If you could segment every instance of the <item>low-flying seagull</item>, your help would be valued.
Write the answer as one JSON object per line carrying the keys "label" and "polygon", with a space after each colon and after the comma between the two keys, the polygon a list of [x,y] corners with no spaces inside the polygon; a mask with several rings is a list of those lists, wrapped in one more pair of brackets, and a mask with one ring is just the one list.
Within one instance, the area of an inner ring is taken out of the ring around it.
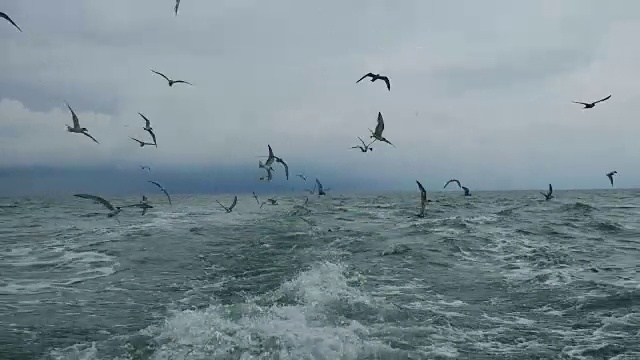
{"label": "low-flying seagull", "polygon": [[369,81],[373,82],[377,80],[382,80],[385,82],[388,89],[390,92],[390,82],[388,77],[387,76],[383,76],[379,74],[368,73],[363,76],[363,77],[359,79],[356,83],[358,83],[362,80],[367,77],[371,77],[371,80]]}
{"label": "low-flying seagull", "polygon": [[289,175],[289,171],[288,166],[284,161],[283,159],[279,157],[275,157],[275,161],[283,165],[283,166],[285,170],[286,179],[288,180]]}
{"label": "low-flying seagull", "polygon": [[145,142],[132,137],[129,137],[133,140],[139,143],[140,147],[144,147],[146,145],[150,145],[152,146],[156,144],[153,143]]}
{"label": "low-flying seagull", "polygon": [[573,103],[581,104],[584,105],[584,109],[594,108],[597,103],[605,101],[612,97],[610,93],[610,95],[604,98],[594,102],[590,103],[579,102],[573,101]]}
{"label": "low-flying seagull", "polygon": [[419,188],[421,196],[421,210],[419,214],[416,216],[423,217],[424,217],[425,208],[427,203],[427,198],[426,191],[421,183],[417,180],[416,181],[416,182]]}
{"label": "low-flying seagull", "polygon": [[307,177],[304,175],[300,173],[295,176],[299,177],[306,182],[307,181]]}
{"label": "low-flying seagull", "polygon": [[152,69],[149,69],[153,72],[161,76],[167,80],[170,87],[171,87],[175,84],[182,83],[190,85],[192,85],[192,84],[186,81],[180,80],[174,80],[170,79],[166,76],[163,74]]}
{"label": "low-flying seagull", "polygon": [[181,0],[176,0],[176,3],[174,9],[175,16],[179,15],[178,14],[179,7],[180,3]]}
{"label": "low-flying seagull", "polygon": [[107,208],[111,212],[106,216],[111,217],[112,217],[116,215],[121,212],[121,208],[119,207],[115,207],[109,202],[103,198],[98,196],[87,194],[75,194],[74,196],[76,197],[93,200],[95,202],[101,204]]}
{"label": "low-flying seagull", "polygon": [[170,205],[172,204],[171,202],[171,198],[169,194],[165,188],[162,185],[155,181],[147,181],[157,186],[167,197]]}
{"label": "low-flying seagull", "polygon": [[149,172],[151,171],[150,167],[145,165],[140,165],[141,170],[147,170]]}
{"label": "low-flying seagull", "polygon": [[227,208],[227,207],[222,204],[217,200],[215,201],[223,208],[224,208],[227,213],[233,212],[232,211],[235,206],[236,206],[237,202],[237,196],[234,196],[234,199],[230,207]]}
{"label": "low-flying seagull", "polygon": [[456,179],[452,179],[448,180],[445,184],[443,188],[446,188],[449,184],[453,182],[458,183],[456,184],[460,187],[458,188],[462,188],[460,181]]}
{"label": "low-flying seagull", "polygon": [[461,187],[464,191],[464,196],[470,196],[470,191],[468,187],[463,186]]}
{"label": "low-flying seagull", "polygon": [[373,151],[373,148],[369,146],[374,142],[375,142],[375,138],[371,143],[367,144],[359,137],[357,138],[362,142],[362,146],[359,145],[351,147],[351,149],[355,149],[358,148],[364,153],[366,153],[368,151]]}
{"label": "low-flying seagull", "polygon": [[268,202],[271,204],[269,205],[277,205],[277,199],[269,198],[268,200],[267,198],[267,202],[261,202],[263,203],[260,205],[260,209],[261,208]]}
{"label": "low-flying seagull", "polygon": [[143,217],[146,213],[148,209],[153,208],[153,206],[148,203],[148,201],[147,197],[143,195],[142,198],[142,199],[139,203],[125,206],[122,207],[137,207],[142,209],[141,217],[142,215]]}
{"label": "low-flying seagull", "polygon": [[138,114],[145,120],[145,127],[143,127],[144,130],[148,132],[151,136],[154,142],[154,145],[157,147],[156,135],[155,135],[151,126],[150,121],[146,116],[141,113]]}
{"label": "low-flying seagull", "polygon": [[73,128],[66,124],[68,132],[84,134],[86,136],[92,139],[94,142],[99,144],[99,142],[93,137],[88,133],[88,129],[80,126],[78,117],[68,103],[66,103],[66,104],[70,111],[72,115],[73,124]]}
{"label": "low-flying seagull", "polygon": [[606,175],[609,179],[612,187],[614,184],[613,176],[617,174],[617,171],[613,171],[606,174]]}
{"label": "low-flying seagull", "polygon": [[381,112],[378,113],[377,121],[377,125],[374,132],[369,129],[369,131],[373,134],[369,137],[374,139],[376,140],[388,143],[389,144],[394,147],[396,146],[391,143],[391,142],[384,137],[382,135],[384,128],[384,121]]}
{"label": "low-flying seagull", "polygon": [[545,195],[545,200],[549,200],[553,198],[554,196],[552,195],[553,191],[552,185],[550,183],[549,185],[549,189],[547,193],[540,192],[544,197]]}
{"label": "low-flying seagull", "polygon": [[323,189],[323,187],[318,178],[316,178],[316,183],[318,191],[318,196],[326,195],[326,194]]}
{"label": "low-flying seagull", "polygon": [[258,196],[254,193],[256,192],[252,192],[253,196],[253,197],[256,201],[259,206],[260,204],[260,202]]}
{"label": "low-flying seagull", "polygon": [[21,32],[22,32],[21,28],[5,13],[4,12],[0,12],[0,17],[5,19],[9,22]]}

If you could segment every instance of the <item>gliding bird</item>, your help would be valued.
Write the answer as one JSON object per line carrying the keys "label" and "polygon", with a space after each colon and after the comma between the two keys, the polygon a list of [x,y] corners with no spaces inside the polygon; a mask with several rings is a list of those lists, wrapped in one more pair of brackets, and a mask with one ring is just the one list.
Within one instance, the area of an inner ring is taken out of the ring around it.
{"label": "gliding bird", "polygon": [[549,189],[547,193],[540,192],[544,197],[545,195],[545,200],[547,200],[547,201],[553,198],[554,196],[552,195],[553,191],[552,185],[550,183],[549,185]]}
{"label": "gliding bird", "polygon": [[227,208],[227,207],[223,205],[217,200],[216,201],[220,206],[224,208],[227,213],[231,213],[234,207],[236,206],[237,202],[237,196],[234,196],[234,199],[230,207]]}
{"label": "gliding bird", "polygon": [[382,80],[385,82],[388,89],[390,92],[390,82],[388,77],[387,76],[383,76],[379,74],[368,73],[363,76],[363,77],[359,79],[356,83],[358,83],[362,80],[367,77],[371,77],[371,80],[369,81],[373,82],[377,80]]}
{"label": "gliding bird", "polygon": [[306,182],[307,181],[307,177],[300,173],[299,174],[295,175],[299,177]]}
{"label": "gliding bird", "polygon": [[606,175],[609,179],[612,186],[614,185],[614,183],[613,176],[617,174],[617,171],[613,171],[606,174]]}
{"label": "gliding bird", "polygon": [[173,80],[169,78],[163,74],[152,69],[149,69],[153,72],[161,76],[167,80],[170,87],[171,87],[175,84],[180,83],[188,84],[189,85],[194,85],[186,81],[180,80]]}
{"label": "gliding bird", "polygon": [[75,198],[76,197],[93,200],[95,202],[101,204],[109,210],[112,211],[106,216],[111,217],[112,217],[116,215],[121,212],[121,208],[119,207],[115,207],[109,202],[103,198],[98,196],[87,194],[74,194]]}
{"label": "gliding bird", "polygon": [[22,32],[21,28],[5,13],[4,12],[0,12],[0,17],[5,19],[9,22],[21,32]]}
{"label": "gliding bird", "polygon": [[171,199],[169,194],[163,186],[157,182],[153,181],[147,181],[157,186],[167,197],[170,205],[171,205]]}
{"label": "gliding bird", "polygon": [[579,102],[573,101],[573,103],[581,104],[585,106],[584,107],[583,109],[589,109],[595,107],[595,106],[597,103],[605,101],[611,98],[611,93],[610,95],[604,98],[594,102],[590,103]]}
{"label": "gliding bird", "polygon": [[152,144],[156,146],[157,149],[157,144],[156,137],[151,126],[150,121],[148,118],[141,113],[138,114],[145,120],[145,127],[143,127],[144,130],[148,132],[151,136],[154,142],[154,144]]}
{"label": "gliding bird", "polygon": [[377,125],[374,132],[369,129],[369,131],[373,134],[369,137],[374,139],[376,140],[388,143],[389,144],[394,147],[396,146],[391,143],[391,142],[384,137],[382,135],[384,128],[384,121],[381,112],[378,113],[377,121]]}
{"label": "gliding bird", "polygon": [[86,136],[90,138],[95,142],[99,144],[99,142],[93,137],[88,133],[88,129],[80,126],[78,117],[68,103],[66,103],[72,115],[73,125],[75,126],[71,127],[67,125],[66,124],[68,132],[84,134]]}

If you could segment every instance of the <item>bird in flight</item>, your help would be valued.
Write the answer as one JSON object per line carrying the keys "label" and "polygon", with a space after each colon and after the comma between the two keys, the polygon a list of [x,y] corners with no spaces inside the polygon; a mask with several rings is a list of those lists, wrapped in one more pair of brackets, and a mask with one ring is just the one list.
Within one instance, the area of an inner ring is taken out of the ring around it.
{"label": "bird in flight", "polygon": [[594,102],[590,103],[579,102],[573,101],[573,103],[581,104],[584,105],[584,109],[594,108],[597,103],[605,101],[612,97],[610,93],[610,95],[604,98]]}
{"label": "bird in flight", "polygon": [[304,175],[300,173],[295,176],[299,177],[306,182],[307,181],[307,177]]}
{"label": "bird in flight", "polygon": [[157,186],[167,197],[170,205],[171,205],[171,198],[169,194],[163,186],[157,182],[153,181],[147,181]]}
{"label": "bird in flight", "polygon": [[66,124],[68,132],[84,134],[86,136],[92,139],[94,142],[99,144],[99,142],[93,137],[88,133],[88,129],[80,126],[78,117],[68,103],[66,103],[66,104],[70,111],[72,115],[73,124],[73,128]]}
{"label": "bird in flight", "polygon": [[470,196],[470,191],[468,187],[462,186],[461,187],[464,191],[464,196]]}
{"label": "bird in flight", "polygon": [[458,188],[462,188],[460,181],[456,179],[451,179],[447,181],[443,188],[446,188],[449,184],[453,182],[458,183],[456,184],[460,187]]}
{"label": "bird in flight", "polygon": [[102,205],[107,208],[111,212],[106,216],[111,217],[115,216],[122,211],[120,207],[115,207],[109,202],[103,198],[98,196],[87,194],[75,194],[74,196],[76,197],[93,200],[95,202]]}
{"label": "bird in flight", "polygon": [[236,206],[237,202],[237,196],[234,196],[234,199],[230,207],[227,208],[227,207],[222,204],[217,200],[215,201],[223,208],[224,208],[227,213],[233,212],[232,211],[235,206]]}
{"label": "bird in flight", "polygon": [[424,217],[425,208],[427,203],[427,198],[426,191],[421,183],[417,180],[416,181],[416,182],[419,188],[421,196],[421,210],[419,214],[416,216],[423,217]]}
{"label": "bird in flight", "polygon": [[277,199],[272,198],[268,198],[270,199],[267,199],[267,202],[263,202],[260,206],[261,209],[268,201],[270,204],[271,205],[277,205]]}
{"label": "bird in flight", "polygon": [[122,207],[137,207],[142,209],[141,217],[142,215],[143,217],[146,213],[148,209],[153,208],[153,206],[148,203],[148,200],[146,196],[144,195],[143,194],[142,199],[139,203],[125,206]]}
{"label": "bird in flight", "polygon": [[369,130],[372,134],[369,138],[374,138],[374,142],[376,140],[380,141],[385,142],[394,147],[396,146],[391,143],[391,142],[384,137],[382,135],[384,128],[384,121],[381,112],[378,113],[377,121],[377,125],[374,132],[369,129]]}
{"label": "bird in flight", "polygon": [[554,196],[552,195],[553,191],[552,185],[550,183],[549,185],[549,189],[547,193],[540,192],[544,197],[545,195],[545,200],[547,200],[547,201],[553,198]]}
{"label": "bird in flight", "polygon": [[148,132],[151,136],[154,142],[154,144],[152,144],[156,146],[157,149],[157,144],[156,137],[151,126],[150,121],[148,118],[141,113],[138,114],[145,120],[145,127],[143,127],[144,130]]}
{"label": "bird in flight", "polygon": [[9,22],[21,32],[22,32],[21,28],[5,13],[4,12],[0,12],[0,17],[5,19]]}
{"label": "bird in flight", "polygon": [[152,69],[149,69],[153,72],[161,76],[167,80],[170,87],[171,87],[175,84],[180,83],[189,84],[187,85],[192,85],[192,84],[186,81],[180,80],[174,80],[170,79],[166,76],[163,74]]}
{"label": "bird in flight", "polygon": [[354,146],[350,148],[353,149],[359,148],[363,153],[366,153],[368,151],[373,151],[373,148],[369,146],[374,142],[375,142],[375,138],[371,143],[367,144],[359,137],[357,138],[362,142],[362,146],[360,145]]}
{"label": "bird in flight", "polygon": [[323,187],[318,178],[316,178],[316,183],[318,191],[318,196],[326,195],[326,194],[323,189]]}
{"label": "bird in flight", "polygon": [[144,147],[146,145],[155,145],[154,143],[150,143],[142,141],[132,137],[129,137],[133,140],[139,143],[140,147]]}
{"label": "bird in flight", "polygon": [[358,83],[362,80],[367,77],[369,77],[372,79],[369,81],[373,82],[377,80],[382,80],[385,82],[388,89],[390,92],[390,82],[388,77],[379,74],[367,73],[359,79],[356,83]]}
{"label": "bird in flight", "polygon": [[151,171],[150,167],[145,165],[140,165],[141,170],[147,170],[149,172]]}
{"label": "bird in flight", "polygon": [[175,16],[179,15],[178,14],[179,7],[180,3],[181,0],[176,0],[176,3],[174,9]]}
{"label": "bird in flight", "polygon": [[608,173],[605,175],[609,178],[612,188],[614,184],[613,176],[617,174],[617,171],[613,171]]}

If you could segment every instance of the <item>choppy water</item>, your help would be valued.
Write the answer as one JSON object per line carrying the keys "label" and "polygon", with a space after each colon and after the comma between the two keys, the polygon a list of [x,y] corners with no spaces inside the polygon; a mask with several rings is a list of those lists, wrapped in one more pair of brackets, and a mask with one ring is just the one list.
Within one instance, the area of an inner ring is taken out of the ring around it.
{"label": "choppy water", "polygon": [[[149,197],[156,207],[143,217],[134,209],[120,217],[121,224],[102,215],[102,207],[85,200],[0,199],[0,359],[428,359],[461,358],[486,359],[640,359],[640,191],[611,190],[598,192],[557,191],[558,198],[545,203],[537,192],[477,192],[466,198],[457,192],[429,195],[438,201],[429,205],[426,219],[414,218],[419,200],[417,192],[376,196],[332,196],[310,199],[307,209],[293,208],[302,198],[280,198],[280,205],[259,208],[250,196],[240,197],[235,213],[222,213],[210,196],[175,197],[173,206],[167,206],[162,195]],[[135,199],[114,199],[114,203],[139,201]],[[217,197],[229,203],[231,197]]]}

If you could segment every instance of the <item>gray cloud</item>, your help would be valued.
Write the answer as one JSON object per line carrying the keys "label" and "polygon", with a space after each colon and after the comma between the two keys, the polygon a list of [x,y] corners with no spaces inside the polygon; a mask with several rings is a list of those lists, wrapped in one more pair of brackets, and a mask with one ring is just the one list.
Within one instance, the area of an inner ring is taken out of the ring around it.
{"label": "gray cloud", "polygon": [[[149,163],[167,169],[234,166],[257,171],[257,156],[265,154],[267,143],[292,163],[292,173],[301,168],[322,168],[324,176],[387,184],[391,187],[412,188],[415,177],[434,189],[451,176],[463,178],[474,188],[531,188],[554,182],[560,187],[602,187],[601,174],[613,167],[620,171],[620,186],[637,186],[640,171],[634,170],[639,148],[632,137],[640,128],[633,116],[638,97],[634,79],[640,52],[629,46],[638,30],[640,4],[633,2],[564,1],[508,2],[495,0],[436,3],[420,1],[328,1],[322,2],[235,0],[183,0],[179,17],[173,17],[171,2],[114,0],[110,2],[61,0],[50,2],[27,0],[4,5],[4,9],[26,30],[22,34],[0,25],[0,40],[6,50],[0,68],[0,166],[109,167]],[[347,149],[374,127],[378,110],[385,114],[387,137],[397,144],[397,149],[377,145],[374,153],[364,155]],[[158,136],[159,149],[141,149],[127,136],[144,137],[139,111],[150,117]],[[63,102],[72,104],[82,122],[102,144],[64,132],[64,124],[71,121]],[[388,93],[380,83],[354,82],[367,71],[386,73],[391,77],[392,91]],[[612,100],[590,111],[582,111],[570,101],[595,99],[613,92]],[[195,86],[169,88],[150,68],[193,82]]]}

